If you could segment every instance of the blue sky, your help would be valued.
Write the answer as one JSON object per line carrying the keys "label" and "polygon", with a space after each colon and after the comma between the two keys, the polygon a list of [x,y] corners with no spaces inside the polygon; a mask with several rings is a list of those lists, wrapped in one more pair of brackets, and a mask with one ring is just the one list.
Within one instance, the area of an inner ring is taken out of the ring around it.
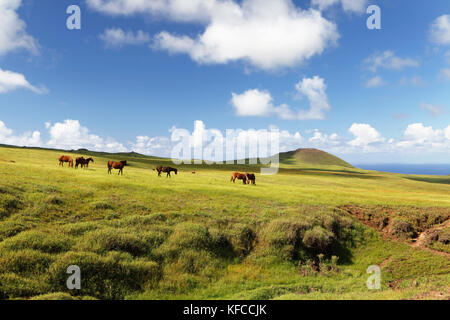
{"label": "blue sky", "polygon": [[[107,151],[133,150],[152,155],[170,155],[170,129],[185,128],[194,133],[210,129],[264,129],[275,126],[282,130],[281,150],[303,147],[315,147],[334,153],[353,163],[405,162],[410,163],[450,163],[450,3],[444,0],[424,1],[309,0],[305,1],[277,0],[191,0],[189,7],[186,0],[151,0],[138,2],[130,0],[59,0],[0,0],[0,143],[31,145],[69,149],[81,147]],[[74,3],[81,8],[81,30],[68,30],[66,8]],[[373,3],[381,8],[381,30],[368,30],[366,9]]]}

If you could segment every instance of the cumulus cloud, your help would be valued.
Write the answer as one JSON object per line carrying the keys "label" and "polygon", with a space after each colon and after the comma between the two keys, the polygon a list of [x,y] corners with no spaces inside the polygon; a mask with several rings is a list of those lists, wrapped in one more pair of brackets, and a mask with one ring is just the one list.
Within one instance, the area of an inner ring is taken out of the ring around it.
{"label": "cumulus cloud", "polygon": [[24,75],[6,70],[2,70],[0,67],[0,94],[4,93],[18,89],[26,89],[30,90],[35,93],[40,94],[48,93],[46,88],[38,88],[30,84],[26,79]]}
{"label": "cumulus cloud", "polygon": [[5,123],[0,120],[0,143],[3,144],[21,146],[28,146],[37,147],[42,145],[41,137],[39,131],[29,132],[24,133],[20,135],[14,134],[13,130],[6,127]]}
{"label": "cumulus cloud", "polygon": [[427,103],[423,103],[420,107],[421,109],[426,111],[430,113],[432,116],[436,117],[442,115],[444,112],[443,108],[440,106],[432,105]]}
{"label": "cumulus cloud", "polygon": [[368,124],[363,124],[355,123],[350,127],[349,132],[353,134],[355,138],[347,143],[351,146],[356,147],[364,149],[370,149],[371,145],[385,141],[385,140],[378,131]]}
{"label": "cumulus cloud", "polygon": [[326,85],[323,78],[316,76],[312,78],[304,78],[296,84],[295,88],[300,96],[306,97],[309,102],[310,108],[307,110],[302,110],[294,111],[286,104],[275,106],[270,92],[256,89],[248,90],[241,94],[232,93],[231,103],[238,116],[277,116],[282,119],[287,120],[320,120],[325,118],[326,111],[331,110],[326,92]]}
{"label": "cumulus cloud", "polygon": [[136,34],[131,31],[126,32],[120,28],[111,28],[105,30],[99,37],[104,43],[107,48],[117,47],[121,47],[125,45],[140,45],[145,44],[150,42],[150,38],[149,34],[144,32],[141,30],[137,31]]}
{"label": "cumulus cloud", "polygon": [[78,120],[73,120],[69,119],[62,122],[58,122],[50,125],[48,127],[50,139],[47,143],[48,147],[63,149],[77,149],[86,148],[95,151],[118,152],[124,152],[128,150],[123,144],[118,142],[111,138],[106,139],[94,134],[90,133],[88,128],[82,126]]}
{"label": "cumulus cloud", "polygon": [[39,50],[39,46],[37,40],[35,39],[26,32],[26,23],[22,20],[20,18],[16,12],[21,5],[22,0],[2,0],[0,3],[0,20],[1,24],[0,33],[0,56],[19,49],[24,49],[34,54],[37,54]]}
{"label": "cumulus cloud", "polygon": [[[450,125],[442,129],[438,129],[419,123],[410,124],[403,132],[400,139],[386,139],[374,128],[369,124],[353,123],[348,132],[354,135],[352,139],[336,133],[330,133],[317,129],[312,131],[306,130],[303,136],[299,131],[292,132],[272,126],[267,129],[229,129],[225,131],[209,128],[200,120],[195,121],[193,131],[172,127],[167,136],[150,137],[143,135],[137,136],[134,142],[121,143],[111,138],[104,138],[91,133],[76,120],[67,120],[54,124],[46,123],[46,127],[49,132],[50,138],[47,142],[43,141],[39,131],[16,134],[0,120],[0,143],[21,146],[43,146],[70,150],[74,149],[85,148],[96,151],[117,152],[133,151],[148,155],[167,157],[182,158],[183,154],[173,154],[180,142],[177,138],[181,132],[186,138],[187,147],[192,149],[188,158],[218,161],[267,156],[272,155],[274,150],[278,152],[290,151],[299,148],[318,148],[339,155],[346,155],[375,154],[395,158],[399,153],[420,156],[426,154],[433,157],[440,153],[447,157],[450,152]],[[267,134],[272,130],[276,130],[279,134],[277,139]],[[226,146],[229,141],[233,147],[231,154]],[[263,148],[261,142],[266,143],[271,147]],[[200,152],[196,152],[195,148],[201,147]],[[274,149],[274,142],[279,146]]]}
{"label": "cumulus cloud", "polygon": [[363,13],[367,7],[368,0],[312,0],[311,3],[312,5],[317,7],[321,10],[325,10],[332,6],[340,4],[341,5],[343,10],[347,12],[352,12]]}
{"label": "cumulus cloud", "polygon": [[377,72],[379,68],[380,69],[397,70],[401,70],[408,67],[419,67],[419,62],[413,59],[409,58],[403,58],[396,56],[393,51],[388,50],[381,53],[376,53],[372,55],[365,59],[363,63],[367,69],[373,72]]}
{"label": "cumulus cloud", "polygon": [[366,88],[375,88],[383,86],[387,84],[387,82],[380,76],[376,76],[374,77],[369,79],[365,84]]}
{"label": "cumulus cloud", "polygon": [[450,15],[443,15],[435,19],[431,26],[430,33],[430,38],[433,43],[440,45],[449,45],[450,43]]}
{"label": "cumulus cloud", "polygon": [[153,0],[149,1],[117,0],[88,0],[89,6],[99,12],[115,15],[148,14],[176,21],[198,23],[204,26],[204,31],[196,37],[174,34],[164,31],[157,34],[154,39],[153,48],[165,50],[171,53],[187,54],[196,62],[202,64],[225,64],[237,61],[243,61],[255,67],[266,70],[272,70],[299,65],[313,56],[320,54],[328,47],[335,44],[339,37],[336,25],[322,16],[320,11],[312,9],[304,10],[296,6],[292,0],[244,0],[240,2],[232,0],[196,0],[192,1],[178,0]]}
{"label": "cumulus cloud", "polygon": [[434,150],[449,151],[450,147],[450,126],[449,126],[442,130],[440,129],[435,129],[431,126],[426,126],[421,123],[415,123],[409,125],[404,132],[403,140],[398,142],[396,145],[402,148],[410,149],[414,147],[418,150],[422,149],[428,150],[432,149]]}

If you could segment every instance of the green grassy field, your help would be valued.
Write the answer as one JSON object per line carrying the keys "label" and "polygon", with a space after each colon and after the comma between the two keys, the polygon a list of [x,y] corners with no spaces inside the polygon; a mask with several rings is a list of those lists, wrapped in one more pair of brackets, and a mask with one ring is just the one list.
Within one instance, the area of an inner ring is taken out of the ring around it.
{"label": "green grassy field", "polygon": [[[131,154],[113,155],[81,152],[77,155],[94,154],[95,161],[88,170],[60,168],[57,160],[63,151],[0,147],[0,299],[329,299],[450,299],[450,269],[448,221],[450,217],[450,177],[410,176],[361,170],[345,165],[311,165],[304,157],[284,158],[279,174],[272,176],[259,176],[257,166],[234,165],[196,166],[179,166],[180,171],[170,179],[158,176],[152,169],[159,164],[172,164],[167,160]],[[79,265],[82,275],[82,290],[69,291],[66,287],[67,268],[71,265]],[[382,286],[380,290],[368,290],[366,269],[371,265],[380,265],[382,269]],[[257,172],[256,186],[230,183],[230,173],[235,170]],[[106,160],[128,160],[130,166],[124,168],[124,176],[107,175]]]}

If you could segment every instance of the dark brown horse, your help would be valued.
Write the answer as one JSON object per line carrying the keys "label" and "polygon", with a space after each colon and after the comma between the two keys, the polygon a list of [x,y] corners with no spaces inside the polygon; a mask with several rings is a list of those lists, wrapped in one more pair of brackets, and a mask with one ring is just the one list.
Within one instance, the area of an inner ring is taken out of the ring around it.
{"label": "dark brown horse", "polygon": [[161,176],[161,172],[166,173],[167,173],[167,176],[165,177],[171,177],[171,172],[175,172],[176,176],[178,170],[176,168],[168,167],[158,166],[156,169],[157,173],[158,171],[158,176]]}
{"label": "dark brown horse", "polygon": [[70,165],[68,166],[73,168],[73,160],[70,156],[66,156],[62,155],[58,160],[59,160],[59,164],[60,166],[64,166],[64,163],[68,163]]}
{"label": "dark brown horse", "polygon": [[91,157],[86,159],[83,157],[78,157],[80,158],[76,158],[76,161],[75,168],[78,168],[79,165],[81,165],[81,168],[85,168],[84,167],[88,168],[90,162],[94,162],[94,159]]}
{"label": "dark brown horse", "polygon": [[244,180],[243,181],[244,186],[247,182],[247,178],[246,174],[243,174],[238,172],[234,172],[231,177],[231,178],[230,182],[231,180],[234,184],[236,179],[240,180]]}
{"label": "dark brown horse", "polygon": [[127,167],[127,161],[113,162],[115,161],[109,161],[108,164],[108,174],[112,174],[112,169],[117,169],[119,170],[118,175],[122,174],[123,176],[123,169],[126,165]]}
{"label": "dark brown horse", "polygon": [[254,186],[256,183],[256,179],[255,174],[251,173],[246,173],[247,183],[248,184],[252,183]]}

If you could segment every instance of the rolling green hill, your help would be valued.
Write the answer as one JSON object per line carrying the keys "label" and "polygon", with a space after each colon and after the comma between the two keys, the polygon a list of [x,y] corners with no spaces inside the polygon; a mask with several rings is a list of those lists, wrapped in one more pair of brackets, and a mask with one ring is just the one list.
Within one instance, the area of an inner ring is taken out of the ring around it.
{"label": "rolling green hill", "polygon": [[333,155],[323,151],[316,149],[298,149],[293,151],[282,153],[280,153],[280,163],[290,166],[309,165],[335,166],[339,166],[349,168],[353,168],[352,165],[337,157]]}
{"label": "rolling green hill", "polygon": [[[0,299],[341,299],[397,299],[450,298],[450,247],[449,240],[450,199],[449,186],[425,176],[410,176],[368,171],[334,164],[317,166],[299,161],[290,166],[283,163],[279,174],[264,177],[256,173],[256,186],[230,183],[230,171],[258,171],[258,166],[234,165],[182,165],[172,178],[160,177],[152,170],[156,164],[174,165],[169,160],[134,154],[109,154],[78,150],[73,152],[0,146]],[[62,153],[73,156],[92,155],[96,161],[87,169],[59,168],[57,159]],[[69,291],[66,286],[67,268],[71,265],[80,266],[82,276],[81,291]],[[369,265],[380,265],[382,272],[382,286],[380,290],[367,290],[367,270]],[[131,166],[125,167],[123,176],[107,174],[106,164],[108,160],[128,160]]]}

